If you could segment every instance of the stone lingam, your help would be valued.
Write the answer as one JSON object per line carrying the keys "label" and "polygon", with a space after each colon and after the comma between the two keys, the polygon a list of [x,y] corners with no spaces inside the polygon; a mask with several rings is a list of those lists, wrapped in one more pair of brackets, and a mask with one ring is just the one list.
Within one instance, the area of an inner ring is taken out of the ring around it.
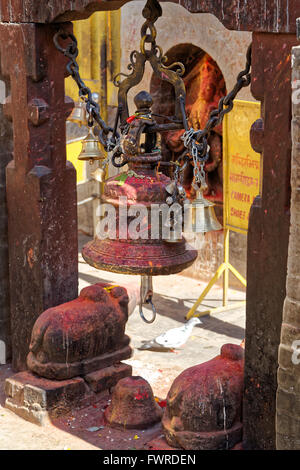
{"label": "stone lingam", "polygon": [[127,377],[120,380],[113,391],[111,403],[105,411],[105,418],[111,427],[117,427],[125,429],[145,429],[153,426],[161,420],[162,414],[162,410],[155,400],[151,386],[146,380],[139,376]]}

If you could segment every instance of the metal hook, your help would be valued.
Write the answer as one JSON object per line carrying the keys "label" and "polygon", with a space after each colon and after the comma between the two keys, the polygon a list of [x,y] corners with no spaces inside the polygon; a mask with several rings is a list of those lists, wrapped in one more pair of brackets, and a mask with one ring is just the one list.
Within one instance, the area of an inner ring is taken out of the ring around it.
{"label": "metal hook", "polygon": [[150,303],[151,305],[152,310],[153,314],[152,313],[152,318],[149,320],[144,316],[142,307],[142,303],[140,303],[140,305],[139,312],[142,319],[142,320],[148,324],[150,324],[154,322],[156,318],[156,309],[150,297],[147,301],[146,299],[146,303]]}
{"label": "metal hook", "polygon": [[[144,322],[149,323],[147,324],[153,323],[156,318],[156,310],[154,305],[152,301],[153,289],[152,276],[141,276],[140,297],[139,311],[140,315]],[[153,314],[151,319],[148,320],[145,316],[144,316],[142,307],[144,303],[150,304],[152,309]]]}

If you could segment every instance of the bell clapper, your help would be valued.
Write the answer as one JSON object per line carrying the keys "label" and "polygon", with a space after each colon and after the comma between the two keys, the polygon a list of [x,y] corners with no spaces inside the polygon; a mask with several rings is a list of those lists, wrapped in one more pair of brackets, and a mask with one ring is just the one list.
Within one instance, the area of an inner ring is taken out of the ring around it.
{"label": "bell clapper", "polygon": [[[154,305],[152,301],[153,291],[153,287],[152,276],[141,276],[140,293],[139,313],[144,322],[148,323],[149,324],[154,322],[156,318],[156,310]],[[152,310],[153,314],[151,319],[148,319],[144,316],[143,311],[143,305],[147,303],[151,305]]]}

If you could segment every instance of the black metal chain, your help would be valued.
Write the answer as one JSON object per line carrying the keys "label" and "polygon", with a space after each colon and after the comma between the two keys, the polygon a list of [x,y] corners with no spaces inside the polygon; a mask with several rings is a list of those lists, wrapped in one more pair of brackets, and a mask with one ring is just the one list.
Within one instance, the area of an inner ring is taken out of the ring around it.
{"label": "black metal chain", "polygon": [[224,116],[232,110],[234,105],[233,101],[242,88],[249,86],[251,79],[251,75],[250,71],[251,67],[251,56],[252,44],[249,45],[246,55],[246,62],[245,69],[238,74],[236,83],[233,89],[224,97],[220,99],[217,109],[211,111],[209,118],[204,128],[204,129],[197,131],[192,128],[186,131],[182,138],[185,146],[189,149],[192,154],[195,150],[198,154],[198,160],[201,162],[205,161],[208,157],[208,138],[212,130],[223,121]]}
{"label": "black metal chain", "polygon": [[[86,86],[81,77],[79,71],[79,67],[76,59],[79,53],[77,45],[78,45],[76,37],[72,34],[61,29],[54,35],[53,41],[56,48],[67,57],[71,61],[67,64],[66,68],[68,72],[72,77],[76,83],[79,89],[79,96],[85,103],[88,116],[88,125],[92,126],[94,120],[99,125],[98,136],[106,151],[107,150],[111,150],[112,142],[115,138],[117,133],[116,130],[108,126],[102,118],[100,114],[100,107],[98,103],[93,100],[91,90]],[[66,40],[68,39],[72,40],[63,48],[60,44],[60,40]],[[108,135],[111,131],[113,134],[109,140]]]}
{"label": "black metal chain", "polygon": [[[98,138],[107,151],[113,150],[116,145],[116,137],[119,137],[116,130],[116,125],[112,128],[107,125],[100,115],[100,107],[98,103],[93,100],[91,91],[85,84],[80,76],[78,63],[76,61],[78,54],[77,39],[73,34],[60,29],[54,36],[54,43],[57,49],[71,60],[67,65],[67,70],[76,83],[79,89],[79,97],[85,101],[87,113],[89,117],[88,124],[92,126],[94,120],[99,125]],[[226,96],[221,98],[219,102],[218,108],[212,111],[206,124],[204,129],[197,131],[192,128],[186,130],[182,137],[185,146],[190,152],[193,157],[194,162],[199,161],[202,165],[208,158],[208,139],[212,130],[223,121],[224,116],[232,110],[234,105],[233,101],[241,89],[249,85],[251,81],[251,52],[252,48],[250,43],[247,52],[245,69],[238,74],[236,83],[234,87]],[[151,42],[153,47],[158,47],[155,43],[156,31],[151,20],[148,17],[142,29],[141,51],[143,50],[145,42]],[[60,40],[64,41],[68,39],[71,40],[64,49],[60,44]],[[146,32],[149,27],[151,34],[147,36]],[[107,135],[112,132],[110,139]],[[157,17],[161,15],[158,12]]]}

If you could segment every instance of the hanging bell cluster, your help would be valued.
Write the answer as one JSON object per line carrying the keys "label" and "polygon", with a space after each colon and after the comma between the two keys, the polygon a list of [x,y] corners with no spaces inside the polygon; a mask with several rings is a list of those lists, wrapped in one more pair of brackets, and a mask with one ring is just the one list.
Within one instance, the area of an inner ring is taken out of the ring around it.
{"label": "hanging bell cluster", "polygon": [[[106,157],[105,153],[101,150],[100,144],[98,138],[94,136],[93,129],[93,122],[87,112],[86,107],[86,103],[83,101],[76,102],[73,110],[70,116],[69,121],[75,123],[80,127],[84,126],[88,128],[88,132],[86,136],[82,141],[82,148],[77,160],[83,161],[87,161],[91,164],[98,160],[104,160]],[[94,103],[99,103],[99,94],[95,92],[91,94],[91,96]],[[101,179],[104,180],[105,174],[105,168],[104,171],[104,177],[102,174]]]}
{"label": "hanging bell cluster", "polygon": [[203,150],[191,137],[194,131],[191,129],[185,132],[182,138],[184,144],[190,152],[193,160],[193,172],[194,174],[192,186],[196,191],[196,197],[192,202],[188,200],[184,203],[185,211],[184,226],[185,232],[200,233],[204,233],[221,230],[222,228],[215,214],[214,208],[215,204],[205,198],[203,194],[207,187],[205,169],[205,163],[209,157],[209,146],[207,145],[204,151],[206,155],[202,155]]}
{"label": "hanging bell cluster", "polygon": [[[77,43],[72,34],[58,32],[55,36],[54,41],[58,49],[71,59],[68,68],[79,87],[79,93],[84,102],[77,103],[71,117],[72,122],[89,126],[88,134],[82,143],[82,150],[78,158],[84,161],[104,160],[102,167],[96,169],[91,175],[101,183],[105,177],[105,167],[108,161],[100,149],[96,134],[109,156],[111,162],[117,169],[127,165],[126,170],[106,180],[102,191],[99,222],[100,227],[110,209],[114,216],[109,218],[105,233],[96,229],[96,238],[83,247],[82,254],[87,263],[97,268],[118,273],[138,275],[142,276],[140,311],[142,318],[149,323],[155,319],[155,309],[152,302],[152,276],[178,273],[192,264],[197,257],[197,251],[187,244],[182,235],[183,227],[180,221],[184,219],[186,193],[180,182],[180,165],[176,164],[174,181],[159,171],[159,165],[162,159],[160,145],[160,136],[162,132],[185,129],[188,137],[186,141],[188,145],[193,137],[194,130],[188,128],[185,106],[185,86],[181,77],[184,72],[184,66],[179,62],[165,67],[166,59],[156,41],[156,30],[154,24],[163,12],[157,0],[148,0],[142,14],[146,20],[141,29],[140,51],[135,50],[130,54],[129,74],[120,74],[113,80],[118,89],[118,106],[113,129],[101,119],[99,106],[79,75],[78,67],[73,67],[77,49]],[[160,116],[160,122],[156,121],[151,110],[153,102],[152,97],[145,91],[138,93],[134,100],[136,107],[135,113],[130,116],[127,97],[129,90],[140,83],[143,78],[146,62],[149,62],[155,75],[173,85],[175,96],[174,116]],[[200,189],[197,193],[196,200],[188,204],[188,212],[190,217],[192,230],[198,233],[221,229],[213,213],[213,204],[205,200]],[[142,312],[142,306],[146,303],[150,304],[153,312],[153,318],[147,321]],[[73,42],[64,50],[59,42],[59,38],[64,40],[70,38]],[[193,153],[195,173],[198,171],[197,155]],[[137,223],[134,211],[137,206],[141,208]],[[132,226],[140,227],[133,237],[130,231]],[[157,215],[153,220],[153,206],[160,208]],[[146,43],[151,43],[151,47],[146,49]],[[160,212],[161,208],[167,210],[165,214]],[[98,128],[93,130],[95,120]]]}

